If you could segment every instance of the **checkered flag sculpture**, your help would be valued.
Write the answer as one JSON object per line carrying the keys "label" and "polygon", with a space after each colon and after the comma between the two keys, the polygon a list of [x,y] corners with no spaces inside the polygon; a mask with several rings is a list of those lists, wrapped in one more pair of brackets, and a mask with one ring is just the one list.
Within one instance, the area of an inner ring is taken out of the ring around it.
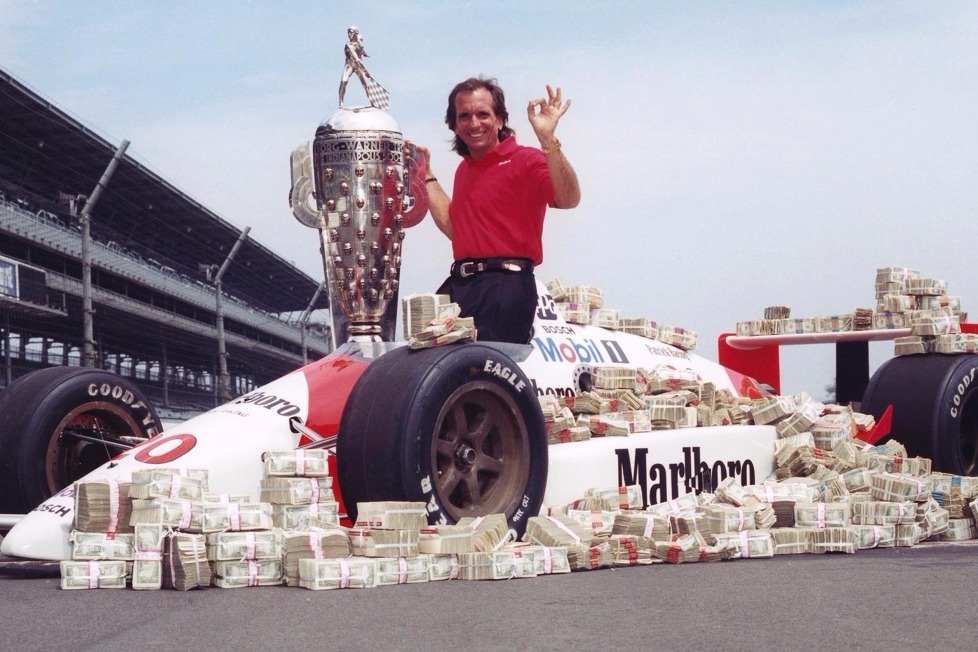
{"label": "checkered flag sculpture", "polygon": [[389,100],[390,96],[387,90],[375,80],[371,77],[367,77],[364,83],[366,94],[369,102],[372,107],[387,111],[390,109]]}

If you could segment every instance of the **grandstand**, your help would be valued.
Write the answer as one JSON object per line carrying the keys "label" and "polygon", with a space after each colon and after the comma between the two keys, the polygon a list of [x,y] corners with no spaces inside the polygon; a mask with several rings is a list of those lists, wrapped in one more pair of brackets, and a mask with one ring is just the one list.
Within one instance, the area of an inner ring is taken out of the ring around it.
{"label": "grandstand", "polygon": [[[223,342],[231,395],[239,395],[326,354],[332,349],[327,319],[307,320],[328,308],[327,294],[320,291],[320,283],[252,239],[134,159],[124,154],[90,213],[91,300],[95,366],[127,376],[147,393],[162,415],[178,417],[219,404],[220,336],[218,305],[223,316]],[[44,366],[83,364],[85,350],[82,226],[79,216],[118,148],[0,68],[0,390],[25,373]],[[213,278],[239,240],[243,239],[220,280],[222,294],[219,302]]]}

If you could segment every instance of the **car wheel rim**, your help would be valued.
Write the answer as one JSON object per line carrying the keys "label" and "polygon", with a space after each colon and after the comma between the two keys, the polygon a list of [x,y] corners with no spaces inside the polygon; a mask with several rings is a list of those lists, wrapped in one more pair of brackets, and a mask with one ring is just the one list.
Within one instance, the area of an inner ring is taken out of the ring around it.
{"label": "car wheel rim", "polygon": [[135,420],[123,409],[111,403],[97,401],[79,405],[62,419],[52,433],[45,456],[45,475],[49,491],[52,495],[106,462],[126,449],[131,447],[132,443],[123,443],[122,438],[138,436],[141,431]]}
{"label": "car wheel rim", "polygon": [[435,436],[431,450],[431,464],[434,472],[436,493],[443,509],[453,522],[465,517],[507,512],[521,500],[530,474],[529,441],[524,420],[512,395],[494,384],[480,381],[466,384],[454,391],[440,412],[435,425]]}

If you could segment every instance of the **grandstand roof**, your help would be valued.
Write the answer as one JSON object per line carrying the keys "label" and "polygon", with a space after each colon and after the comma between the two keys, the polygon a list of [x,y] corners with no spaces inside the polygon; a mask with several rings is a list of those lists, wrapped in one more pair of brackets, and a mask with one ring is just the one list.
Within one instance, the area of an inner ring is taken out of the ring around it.
{"label": "grandstand roof", "polygon": [[[155,264],[167,266],[187,276],[204,278],[197,265],[221,265],[242,232],[131,157],[125,155],[92,211],[92,237],[114,244]],[[9,192],[23,191],[34,209],[44,209],[71,223],[67,205],[58,202],[61,195],[88,195],[93,191],[120,143],[109,142],[0,68],[0,178],[15,186],[4,188]],[[269,313],[304,310],[320,283],[250,237],[243,244],[222,279],[224,290]],[[327,293],[321,293],[315,308],[328,308]]]}

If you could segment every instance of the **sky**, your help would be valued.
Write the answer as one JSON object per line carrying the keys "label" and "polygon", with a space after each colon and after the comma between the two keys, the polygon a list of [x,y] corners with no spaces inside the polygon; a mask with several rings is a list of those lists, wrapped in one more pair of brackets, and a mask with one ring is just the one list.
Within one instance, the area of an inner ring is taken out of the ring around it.
{"label": "sky", "polygon": [[[556,130],[583,189],[579,208],[548,211],[539,279],[601,287],[606,307],[699,332],[698,354],[716,359],[716,337],[773,305],[787,305],[797,318],[836,314],[874,305],[877,267],[912,267],[925,277],[943,279],[978,321],[978,277],[970,266],[978,249],[978,2],[606,2],[331,1],[327,2],[0,0],[0,67],[112,142],[132,141],[127,153],[231,223],[318,280],[323,274],[316,233],[295,221],[289,208],[290,153],[336,110],[347,27],[356,25],[364,39],[370,73],[391,92],[391,113],[406,137],[431,148],[434,172],[448,188],[458,162],[444,118],[449,90],[469,76],[495,76],[506,92],[510,121],[521,144],[537,145],[524,113],[527,103],[557,85],[573,103]],[[429,217],[407,232],[400,296],[435,290],[448,272],[452,249]],[[819,399],[834,376],[834,353],[830,344],[782,349],[782,393],[808,391]],[[873,369],[893,354],[891,342],[870,345]],[[355,78],[347,90],[346,104],[367,104]]]}

